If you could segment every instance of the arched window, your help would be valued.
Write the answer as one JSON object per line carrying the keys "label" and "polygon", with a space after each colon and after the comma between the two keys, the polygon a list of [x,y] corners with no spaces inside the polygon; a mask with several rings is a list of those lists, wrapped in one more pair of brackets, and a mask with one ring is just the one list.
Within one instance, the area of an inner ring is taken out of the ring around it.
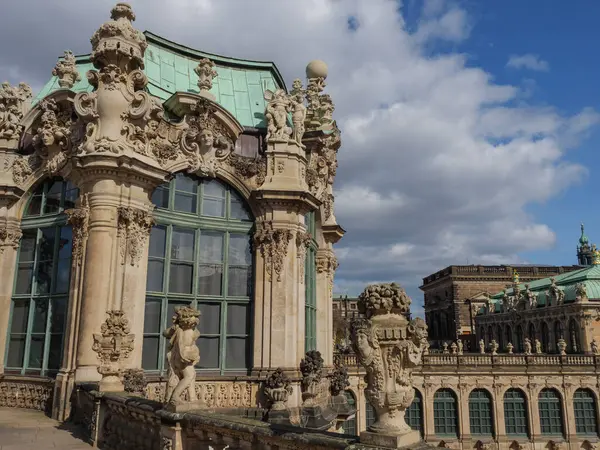
{"label": "arched window", "polygon": [[562,403],[558,393],[553,389],[543,389],[540,393],[538,398],[541,432],[544,435],[563,436],[564,432],[563,428],[562,409]]}
{"label": "arched window", "polygon": [[201,179],[179,173],[171,182],[157,188],[153,195],[157,225],[152,230],[150,237],[142,364],[144,369],[162,374],[166,372],[165,362],[166,342],[160,333],[169,326],[176,307],[188,304],[201,310],[199,329],[201,334],[198,340],[201,358],[197,368],[201,370],[224,373],[246,373],[251,365],[251,311],[253,260],[250,244],[250,236],[253,220],[243,199],[231,188],[216,180]]}
{"label": "arched window", "polygon": [[503,334],[501,325],[497,325],[496,329],[496,333],[498,338],[498,341],[499,351],[504,351],[505,347],[504,341],[503,336],[504,338],[504,332]]}
{"label": "arched window", "polygon": [[405,417],[406,423],[414,430],[418,430],[422,435],[422,397],[420,392],[415,388],[415,396],[413,401],[410,406],[406,410]]}
{"label": "arched window", "polygon": [[70,279],[72,235],[71,227],[67,225],[67,217],[63,210],[73,208],[79,192],[71,183],[56,178],[44,182],[35,190],[26,207],[21,224],[23,234],[18,251],[16,277],[14,284],[9,326],[8,347],[6,358],[6,372],[55,376],[60,366]]}
{"label": "arched window", "polygon": [[316,280],[317,276],[316,269],[316,243],[314,239],[315,233],[315,216],[314,212],[310,212],[305,216],[306,227],[312,238],[306,253],[305,270],[305,351],[317,350],[317,309]]}
{"label": "arched window", "polygon": [[592,392],[588,389],[577,389],[574,394],[574,398],[573,402],[576,428],[577,435],[588,436],[598,436],[596,401]]}
{"label": "arched window", "polygon": [[528,338],[531,340],[532,346],[536,338],[536,334],[535,327],[533,323],[529,323],[528,328]]}
{"label": "arched window", "polygon": [[376,412],[374,408],[368,400],[366,400],[365,415],[365,420],[367,429],[368,428],[376,422],[377,418]]}
{"label": "arched window", "polygon": [[[353,435],[357,435],[356,416],[355,416],[350,419],[346,420],[343,425],[343,429],[345,434]],[[345,391],[344,393],[348,403],[352,408],[356,408],[356,399],[351,391]]]}
{"label": "arched window", "polygon": [[510,326],[511,325],[506,325],[505,330],[505,336],[506,344],[507,346],[509,342],[510,343],[514,345],[513,342],[512,330]]}
{"label": "arched window", "polygon": [[474,389],[469,396],[469,406],[470,428],[472,435],[483,436],[493,436],[492,400],[488,391],[484,389]]}
{"label": "arched window", "polygon": [[518,352],[523,352],[524,350],[524,342],[523,329],[521,325],[518,325],[517,328],[517,337],[516,335],[517,340],[516,345],[515,343]]}
{"label": "arched window", "polygon": [[491,325],[489,326],[488,327],[487,344],[489,345],[493,339],[494,339],[492,326]]}
{"label": "arched window", "polygon": [[504,395],[504,410],[505,418],[506,434],[512,436],[528,436],[529,432],[528,423],[527,402],[524,392],[518,389],[508,389]]}
{"label": "arched window", "polygon": [[576,353],[580,351],[579,337],[580,335],[580,328],[575,320],[571,319],[569,322],[569,349],[571,353]]}
{"label": "arched window", "polygon": [[542,350],[543,352],[548,353],[550,349],[549,346],[549,328],[547,323],[546,322],[542,322],[541,331],[541,338]]}
{"label": "arched window", "polygon": [[554,344],[555,348],[557,343],[559,339],[564,339],[564,329],[561,321],[556,320],[554,324]]}
{"label": "arched window", "polygon": [[439,389],[434,395],[434,424],[435,434],[439,436],[450,437],[458,437],[458,425],[457,400],[453,391],[449,389]]}

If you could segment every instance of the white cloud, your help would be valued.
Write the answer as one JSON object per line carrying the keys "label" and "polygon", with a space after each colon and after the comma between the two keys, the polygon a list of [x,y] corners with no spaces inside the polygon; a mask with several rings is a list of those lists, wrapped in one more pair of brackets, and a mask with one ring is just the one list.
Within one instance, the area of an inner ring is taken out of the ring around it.
{"label": "white cloud", "polygon": [[[550,227],[524,212],[529,203],[547,201],[586,176],[586,169],[565,159],[565,151],[576,146],[598,122],[598,112],[584,107],[574,116],[565,116],[551,106],[522,105],[522,87],[495,84],[492,74],[466,63],[466,56],[456,53],[435,54],[435,42],[446,41],[456,44],[468,38],[471,25],[466,12],[443,1],[430,0],[415,32],[408,32],[395,0],[295,0],[274,2],[270,0],[173,0],[168,6],[157,0],[133,1],[138,20],[135,25],[192,48],[236,57],[275,61],[288,82],[303,75],[307,61],[323,58],[329,65],[328,91],[336,103],[336,117],[343,133],[336,184],[336,216],[348,235],[335,247],[341,264],[336,277],[336,292],[358,293],[372,281],[397,281],[406,286],[417,312],[423,299],[417,288],[423,277],[451,263],[518,263],[520,252],[553,247],[556,238]],[[0,22],[0,41],[13,43],[0,57],[0,79],[26,74],[28,81],[40,84],[47,80],[58,56],[67,47],[79,53],[90,52],[89,38],[109,13],[113,1],[84,2],[72,0],[22,0],[5,6]],[[547,70],[547,63],[534,56],[531,60],[522,57],[518,67]],[[355,17],[359,27],[355,32],[348,30],[348,17]]]}
{"label": "white cloud", "polygon": [[525,54],[523,55],[511,55],[506,65],[509,67],[517,69],[527,69],[535,71],[542,71],[544,72],[549,71],[549,64],[546,60],[541,59],[539,55],[531,54]]}

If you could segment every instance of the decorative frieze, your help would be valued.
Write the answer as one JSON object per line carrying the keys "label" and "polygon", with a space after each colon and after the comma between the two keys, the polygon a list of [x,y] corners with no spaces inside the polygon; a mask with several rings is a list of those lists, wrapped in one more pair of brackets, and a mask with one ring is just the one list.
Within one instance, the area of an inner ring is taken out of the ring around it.
{"label": "decorative frieze", "polygon": [[0,227],[0,255],[4,252],[5,247],[11,247],[17,250],[19,246],[20,240],[22,236],[22,231],[19,229],[8,228],[5,224],[4,226]]}
{"label": "decorative frieze", "polygon": [[29,85],[20,82],[18,86],[12,86],[7,82],[3,82],[0,86],[0,138],[11,140],[19,138],[23,128],[21,121],[25,113],[29,102],[32,96],[32,91]]}
{"label": "decorative frieze", "polygon": [[131,267],[139,265],[142,256],[147,245],[151,229],[155,222],[151,212],[133,207],[118,207],[118,232],[121,260],[121,264],[125,264],[128,256]]}
{"label": "decorative frieze", "polygon": [[274,278],[278,281],[282,280],[281,275],[283,271],[285,259],[287,255],[289,244],[292,238],[292,232],[287,229],[275,229],[272,222],[257,222],[254,237],[254,248],[260,251],[265,261],[265,268],[269,282]]}
{"label": "decorative frieze", "polygon": [[[255,393],[253,390],[253,385],[255,388],[259,385],[249,382],[195,382],[196,397],[207,407],[212,408],[246,408],[256,406],[253,401]],[[165,383],[149,383],[146,390],[146,395],[148,399],[159,401],[163,401],[165,397]],[[184,392],[183,398],[187,400],[187,392]]]}
{"label": "decorative frieze", "polygon": [[32,409],[47,412],[51,410],[52,397],[54,386],[54,382],[43,382],[37,383],[21,381],[16,381],[0,380],[0,407],[19,408]]}
{"label": "decorative frieze", "polygon": [[58,77],[58,83],[61,88],[70,89],[74,86],[74,84],[81,80],[81,77],[76,67],[76,58],[70,50],[65,50],[63,59],[58,61],[56,65],[52,71],[52,75]]}

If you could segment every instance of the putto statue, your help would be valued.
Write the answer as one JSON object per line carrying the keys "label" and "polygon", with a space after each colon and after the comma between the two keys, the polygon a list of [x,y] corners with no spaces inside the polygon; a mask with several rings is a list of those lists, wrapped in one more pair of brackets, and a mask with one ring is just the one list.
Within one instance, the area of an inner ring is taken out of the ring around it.
{"label": "putto statue", "polygon": [[526,355],[531,355],[532,351],[532,346],[531,341],[529,338],[525,338],[524,341],[524,351]]}
{"label": "putto statue", "polygon": [[404,418],[406,410],[414,400],[414,390],[412,384],[412,368],[421,363],[423,353],[428,346],[427,335],[427,327],[422,319],[418,318],[410,321],[406,317],[410,311],[411,300],[397,283],[369,285],[359,297],[357,310],[366,317],[352,321],[352,344],[360,362],[365,368],[367,374],[365,378],[368,384],[364,394],[376,410],[378,420],[361,436],[362,442],[380,445],[384,441],[394,448],[419,442],[421,436],[407,425]]}
{"label": "putto statue", "polygon": [[3,82],[0,87],[0,138],[9,139],[17,139],[24,128],[20,123],[28,103],[32,96],[31,88],[26,83],[21,83],[17,86],[12,86],[7,82]]}
{"label": "putto statue", "polygon": [[[200,311],[190,307],[184,306],[175,309],[172,326],[163,332],[163,336],[169,340],[167,358],[169,367],[165,403],[178,412],[194,409],[200,406],[196,395],[195,386],[196,373],[195,366],[200,361],[200,354],[196,342],[201,333],[196,328],[199,322]],[[182,399],[183,392],[187,392],[187,403]]]}
{"label": "putto statue", "polygon": [[284,89],[278,89],[274,92],[267,90],[263,96],[267,102],[265,117],[267,121],[267,134],[266,138],[267,142],[287,142],[292,132],[292,128],[288,126],[288,114],[291,110],[290,100]]}
{"label": "putto statue", "polygon": [[559,288],[554,277],[551,277],[551,284],[547,292],[547,297],[549,302],[548,306],[555,306],[562,305],[564,301],[565,295],[564,291]]}
{"label": "putto statue", "polygon": [[305,123],[307,112],[306,106],[304,104],[304,97],[306,92],[303,88],[302,83],[300,79],[295,79],[293,82],[293,88],[290,94],[290,100],[292,112],[292,118],[293,130],[292,139],[296,141],[298,144],[302,145],[302,140],[305,130]]}

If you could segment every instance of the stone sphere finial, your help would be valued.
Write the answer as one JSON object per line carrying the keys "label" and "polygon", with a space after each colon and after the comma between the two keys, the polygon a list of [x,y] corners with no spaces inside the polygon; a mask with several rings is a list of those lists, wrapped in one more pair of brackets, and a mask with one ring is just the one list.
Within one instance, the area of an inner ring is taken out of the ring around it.
{"label": "stone sphere finial", "polygon": [[135,15],[132,8],[130,4],[126,2],[118,2],[115,6],[111,11],[111,19],[116,20],[120,18],[125,18],[131,22],[135,21]]}
{"label": "stone sphere finial", "polygon": [[324,61],[320,60],[313,60],[309,62],[306,68],[306,74],[307,78],[326,78],[328,74],[328,69],[327,65]]}

